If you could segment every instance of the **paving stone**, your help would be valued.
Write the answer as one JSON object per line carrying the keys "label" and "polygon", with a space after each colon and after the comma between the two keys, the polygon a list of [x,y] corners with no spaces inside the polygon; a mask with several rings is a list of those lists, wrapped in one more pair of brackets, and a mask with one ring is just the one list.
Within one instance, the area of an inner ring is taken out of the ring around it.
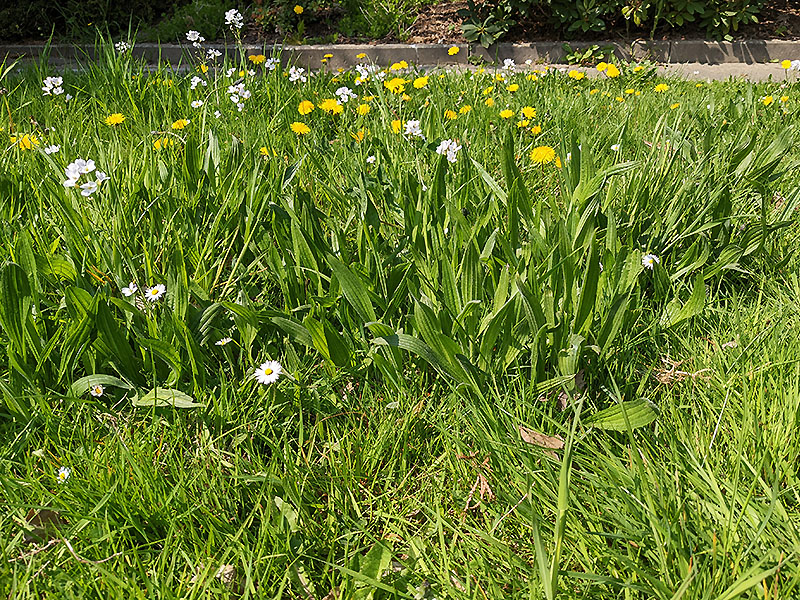
{"label": "paving stone", "polygon": [[670,61],[671,42],[666,41],[637,40],[632,43],[631,48],[632,60],[648,60],[665,63]]}

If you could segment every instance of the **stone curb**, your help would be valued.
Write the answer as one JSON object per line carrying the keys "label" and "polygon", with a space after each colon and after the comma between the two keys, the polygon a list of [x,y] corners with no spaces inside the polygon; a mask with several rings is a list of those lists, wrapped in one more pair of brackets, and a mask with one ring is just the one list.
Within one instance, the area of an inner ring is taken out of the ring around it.
{"label": "stone curb", "polygon": [[[477,45],[409,44],[276,46],[243,45],[243,50],[248,55],[264,53],[268,56],[280,53],[283,62],[314,68],[321,67],[326,54],[333,55],[326,60],[328,68],[347,68],[366,60],[383,66],[402,61],[420,66],[464,65],[481,60],[490,63],[501,63],[506,59],[513,59],[518,66],[527,63],[566,63],[567,53],[562,42],[536,42],[527,44],[497,44],[487,49]],[[664,64],[683,63],[714,64],[758,64],[800,58],[800,41],[768,40],[752,40],[737,42],[712,42],[700,40],[664,41],[639,40],[626,44],[614,42],[572,43],[572,51],[586,50],[594,46],[601,48],[609,47],[619,60],[650,60]],[[19,58],[35,59],[47,52],[49,61],[56,62],[91,60],[96,58],[98,50],[93,46],[76,46],[61,44],[47,47],[40,45],[0,45],[0,57],[12,60]],[[152,63],[164,61],[174,65],[198,60],[199,51],[189,46],[140,43],[134,47],[134,55]],[[233,57],[239,52],[236,46],[212,45],[203,48],[213,48]],[[458,47],[458,53],[450,54],[450,48]],[[363,54],[367,55],[365,59],[357,58]]]}

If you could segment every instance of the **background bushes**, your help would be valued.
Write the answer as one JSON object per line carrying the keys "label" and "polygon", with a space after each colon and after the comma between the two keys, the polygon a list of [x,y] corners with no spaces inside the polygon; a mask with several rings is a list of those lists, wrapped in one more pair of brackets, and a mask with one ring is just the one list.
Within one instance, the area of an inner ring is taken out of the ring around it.
{"label": "background bushes", "polygon": [[567,37],[582,33],[606,31],[611,23],[622,21],[632,35],[652,37],[658,27],[680,28],[691,25],[713,39],[727,38],[743,24],[755,22],[766,0],[485,0],[479,3],[469,0],[468,8],[460,12],[465,21],[462,27],[466,39],[487,45],[502,37],[518,22],[534,15],[546,15],[554,26]]}
{"label": "background bushes", "polygon": [[[626,26],[632,36],[651,38],[659,27],[686,28],[717,39],[729,37],[740,25],[755,22],[766,0],[479,0],[468,0],[468,7],[461,11],[463,32],[467,40],[488,45],[502,38],[517,22],[546,19],[564,38],[608,30],[610,26]],[[140,39],[171,41],[182,37],[188,29],[196,29],[208,40],[221,36],[224,11],[237,4],[228,0],[66,0],[59,2],[47,0],[0,2],[0,40],[46,39],[51,33],[78,41],[93,39],[96,27],[114,34],[132,29],[141,31]],[[429,0],[315,0],[299,2],[305,9],[301,16],[294,13],[295,0],[255,0],[239,7],[245,15],[251,16],[269,32],[277,31],[281,35],[303,39],[308,23],[325,22],[326,29],[348,36],[379,38],[391,33],[398,35],[415,20],[420,9]]]}

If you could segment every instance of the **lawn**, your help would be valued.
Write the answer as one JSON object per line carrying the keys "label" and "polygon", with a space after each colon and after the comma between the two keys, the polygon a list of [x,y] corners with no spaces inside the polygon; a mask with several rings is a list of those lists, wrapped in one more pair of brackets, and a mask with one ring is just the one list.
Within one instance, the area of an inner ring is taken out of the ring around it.
{"label": "lawn", "polygon": [[198,49],[181,68],[148,68],[108,42],[96,60],[59,73],[41,64],[0,68],[0,244],[0,392],[0,594],[10,598],[474,598],[771,599],[799,597],[800,285],[798,278],[798,131],[792,124],[800,105],[800,87],[790,71],[786,83],[696,82],[658,78],[653,65],[619,63],[584,74],[528,65],[420,72],[406,64],[373,65],[368,54],[356,70],[304,72],[265,55],[224,62]]}

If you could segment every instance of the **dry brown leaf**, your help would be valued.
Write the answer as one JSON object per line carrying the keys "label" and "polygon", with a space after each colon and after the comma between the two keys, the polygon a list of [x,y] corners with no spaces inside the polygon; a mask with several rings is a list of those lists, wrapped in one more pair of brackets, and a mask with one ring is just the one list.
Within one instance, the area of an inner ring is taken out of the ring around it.
{"label": "dry brown leaf", "polygon": [[519,425],[518,428],[523,441],[543,448],[554,449],[559,449],[563,448],[564,444],[563,438],[559,436],[549,436]]}
{"label": "dry brown leaf", "polygon": [[24,540],[26,543],[47,541],[59,535],[59,528],[69,523],[62,518],[58,512],[48,509],[43,509],[39,510],[31,509],[27,514],[25,518],[25,527]]}

